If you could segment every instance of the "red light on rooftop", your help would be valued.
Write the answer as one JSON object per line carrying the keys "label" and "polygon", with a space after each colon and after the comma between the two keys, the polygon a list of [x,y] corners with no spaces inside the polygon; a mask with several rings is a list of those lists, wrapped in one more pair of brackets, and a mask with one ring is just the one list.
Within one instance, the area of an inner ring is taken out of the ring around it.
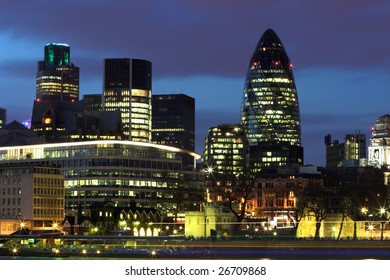
{"label": "red light on rooftop", "polygon": [[274,61],[274,65],[277,66],[279,66],[280,62],[278,61]]}
{"label": "red light on rooftop", "polygon": [[38,102],[40,102],[40,99],[38,98],[35,100]]}

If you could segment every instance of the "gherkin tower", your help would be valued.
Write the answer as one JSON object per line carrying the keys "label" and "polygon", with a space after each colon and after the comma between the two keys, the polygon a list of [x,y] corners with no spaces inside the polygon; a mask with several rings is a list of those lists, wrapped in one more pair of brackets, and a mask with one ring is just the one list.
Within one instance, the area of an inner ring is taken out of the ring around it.
{"label": "gherkin tower", "polygon": [[[257,157],[256,161],[260,161],[256,166],[263,167],[274,167],[288,164],[294,162],[302,164],[303,158],[303,150],[301,147],[301,126],[298,99],[291,63],[283,45],[277,35],[271,28],[264,32],[257,45],[249,65],[243,95],[241,115],[241,124],[243,125],[250,147],[258,146],[257,152],[257,156],[251,155],[253,157]],[[267,155],[268,159],[264,159]],[[257,150],[252,148],[253,151]]]}

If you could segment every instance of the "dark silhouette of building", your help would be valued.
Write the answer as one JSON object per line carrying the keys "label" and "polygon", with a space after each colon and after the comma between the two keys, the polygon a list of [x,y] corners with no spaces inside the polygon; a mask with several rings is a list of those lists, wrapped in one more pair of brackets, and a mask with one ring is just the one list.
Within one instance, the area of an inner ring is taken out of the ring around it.
{"label": "dark silhouette of building", "polygon": [[152,123],[151,119],[152,111],[151,105],[152,93],[152,65],[149,61],[138,59],[122,58],[104,59],[103,95],[103,109],[106,111],[114,111],[118,110],[120,112],[123,132],[127,137],[127,140],[143,142],[151,142],[151,131]]}
{"label": "dark silhouette of building", "polygon": [[32,130],[36,132],[38,136],[43,136],[46,142],[77,141],[100,139],[115,139],[120,140],[124,138],[122,131],[121,120],[119,111],[83,111],[82,102],[41,101],[35,100],[34,103],[31,124]]}
{"label": "dark silhouette of building", "polygon": [[301,128],[298,98],[292,69],[292,65],[283,45],[277,35],[271,28],[264,32],[257,45],[249,65],[243,95],[241,117],[241,122],[244,128],[250,147],[250,152],[255,151],[258,156],[258,162],[252,161],[252,172],[257,173],[263,168],[274,168],[285,165],[294,164],[303,165],[303,149],[301,146]]}
{"label": "dark silhouette of building", "polygon": [[103,98],[102,94],[85,94],[83,97],[82,101],[83,111],[102,111],[103,109]]}
{"label": "dark silhouette of building", "polygon": [[7,123],[7,110],[3,108],[0,108],[0,129],[4,127]]}
{"label": "dark silhouette of building", "polygon": [[0,129],[0,146],[7,146],[30,145],[43,143],[44,139],[43,137],[39,137],[37,133],[27,128],[23,125],[17,121],[13,121]]}
{"label": "dark silhouette of building", "polygon": [[59,43],[50,43],[45,46],[44,51],[44,60],[38,62],[38,71],[36,77],[36,99],[44,101],[50,100],[67,101],[79,101],[79,68],[72,63],[70,59],[70,45]]}

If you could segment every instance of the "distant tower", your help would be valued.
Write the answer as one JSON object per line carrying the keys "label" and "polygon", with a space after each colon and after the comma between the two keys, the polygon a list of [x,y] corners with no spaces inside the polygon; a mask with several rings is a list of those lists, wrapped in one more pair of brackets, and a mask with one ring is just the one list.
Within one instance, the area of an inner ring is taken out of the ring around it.
{"label": "distant tower", "polygon": [[354,134],[345,134],[345,140],[342,144],[337,140],[331,141],[332,138],[330,134],[326,135],[324,139],[326,148],[326,167],[331,168],[345,166],[357,166],[361,165],[363,160],[366,159],[366,135],[359,132],[355,132]]}
{"label": "distant tower", "polygon": [[74,66],[70,59],[70,47],[66,44],[50,43],[45,46],[44,51],[44,61],[38,61],[38,71],[36,77],[36,99],[43,101],[50,100],[75,102],[79,100],[79,68]]}
{"label": "distant tower", "polygon": [[276,167],[291,164],[303,165],[303,149],[301,146],[301,126],[298,99],[291,63],[283,46],[278,36],[272,29],[267,29],[259,41],[250,62],[248,69],[242,102],[241,121],[250,146],[252,160],[256,161],[256,165],[259,169],[267,167]]}
{"label": "distant tower", "polygon": [[119,110],[121,114],[121,119],[123,128],[123,132],[129,140],[141,142],[151,142],[151,120],[152,110],[151,106],[152,92],[152,64],[148,61],[139,59],[121,58],[116,59],[104,59],[104,66],[103,91],[103,106],[104,110],[109,111]]}
{"label": "distant tower", "polygon": [[4,127],[7,123],[6,124],[7,120],[7,110],[3,108],[0,108],[0,129]]}

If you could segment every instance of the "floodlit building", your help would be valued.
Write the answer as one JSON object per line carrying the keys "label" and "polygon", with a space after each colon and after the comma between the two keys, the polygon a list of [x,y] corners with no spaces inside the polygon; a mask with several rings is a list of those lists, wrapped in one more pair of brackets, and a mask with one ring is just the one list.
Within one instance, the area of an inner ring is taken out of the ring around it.
{"label": "floodlit building", "polygon": [[[283,165],[294,164],[303,165],[303,149],[301,146],[301,127],[298,97],[291,62],[280,39],[272,29],[267,29],[260,39],[250,60],[243,94],[241,116],[241,123],[243,127],[250,146],[250,152],[255,151],[257,159],[251,167],[253,173],[257,173],[263,168],[276,168]],[[288,151],[292,150],[293,155]]]}
{"label": "floodlit building", "polygon": [[140,59],[120,58],[104,59],[103,95],[103,110],[108,111],[114,111],[118,110],[120,112],[123,132],[126,136],[127,140],[141,142],[151,142],[152,132],[152,122],[151,118],[152,114],[152,65],[149,61]]}

